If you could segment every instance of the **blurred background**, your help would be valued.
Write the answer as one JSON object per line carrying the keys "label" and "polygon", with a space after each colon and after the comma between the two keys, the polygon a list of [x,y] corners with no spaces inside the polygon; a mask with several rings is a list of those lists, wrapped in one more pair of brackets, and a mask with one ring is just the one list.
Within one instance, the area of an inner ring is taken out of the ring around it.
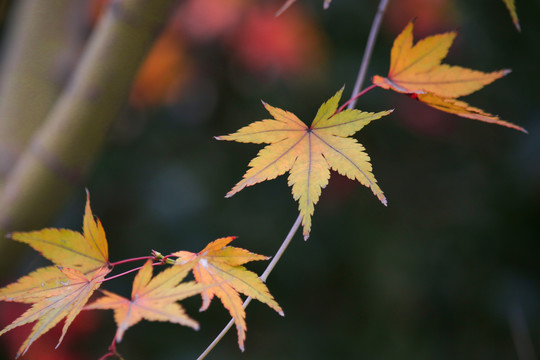
{"label": "blurred background", "polygon": [[[441,113],[399,94],[377,88],[361,98],[356,107],[369,112],[395,108],[394,114],[372,123],[355,136],[367,149],[374,167],[374,173],[390,204],[385,209],[367,188],[334,172],[315,209],[311,238],[305,243],[298,233],[266,284],[286,313],[283,319],[265,305],[253,302],[247,310],[248,330],[245,353],[238,349],[235,331],[230,331],[207,359],[536,359],[540,352],[540,121],[540,42],[539,1],[517,0],[522,33],[517,32],[502,1],[476,2],[461,0],[390,0],[367,76],[387,74],[392,41],[411,18],[416,18],[415,39],[458,28],[459,34],[445,62],[485,71],[511,68],[513,73],[463,100],[526,128],[530,134]],[[297,216],[297,205],[283,177],[248,188],[228,200],[223,196],[238,181],[261,146],[215,141],[212,136],[230,133],[254,121],[269,117],[260,101],[291,111],[309,124],[319,105],[345,84],[345,98],[351,94],[378,1],[334,0],[328,10],[322,10],[322,0],[299,0],[279,18],[273,16],[283,1],[227,0],[185,0],[180,3],[139,72],[126,107],[110,131],[106,145],[89,175],[49,226],[81,229],[86,187],[90,190],[93,210],[105,225],[112,261],[149,254],[152,248],[165,254],[180,250],[199,251],[209,242],[222,236],[237,235],[234,245],[267,255],[274,255]],[[130,329],[117,349],[127,359],[195,359],[230,320],[228,314],[216,300],[205,313],[199,313],[200,297],[183,301],[188,313],[202,324],[198,332],[178,325],[144,322]],[[60,347],[54,350],[61,329],[55,328],[33,344],[24,359],[95,359],[105,353],[116,331],[111,311],[94,311],[78,316]],[[76,42],[83,48],[107,1],[79,1],[78,20],[69,22]],[[17,243],[20,259],[0,276],[2,286],[43,264],[38,253]],[[27,326],[0,336],[0,358],[11,358],[31,329]],[[26,308],[22,304],[0,303],[0,325],[4,327]],[[130,276],[104,284],[104,288],[129,296]],[[3,2],[1,35],[5,37],[16,1]],[[267,264],[259,263],[247,266],[260,274]],[[58,71],[70,74],[68,65]]]}

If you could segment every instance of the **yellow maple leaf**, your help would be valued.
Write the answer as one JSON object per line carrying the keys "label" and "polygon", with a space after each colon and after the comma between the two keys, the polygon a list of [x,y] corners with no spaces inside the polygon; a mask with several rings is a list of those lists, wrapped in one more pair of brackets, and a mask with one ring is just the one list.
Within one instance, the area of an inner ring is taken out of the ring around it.
{"label": "yellow maple leaf", "polygon": [[198,323],[187,315],[178,301],[201,292],[203,287],[193,282],[180,283],[192,268],[191,264],[173,266],[152,277],[153,269],[150,259],[139,271],[134,279],[131,300],[103,289],[104,296],[84,308],[85,310],[98,309],[114,309],[114,315],[118,328],[115,338],[117,342],[121,341],[126,330],[143,319],[150,321],[167,321],[198,329]]}
{"label": "yellow maple leaf", "polygon": [[412,20],[396,38],[391,51],[390,62],[390,67],[387,77],[375,75],[372,80],[373,84],[379,87],[392,90],[400,93],[413,94],[415,98],[437,109],[464,117],[505,126],[526,132],[523,128],[503,120],[480,109],[473,107],[462,101],[454,100],[456,98],[470,94],[478,90],[509,73],[508,69],[487,73],[456,66],[441,64],[454,40],[457,34],[456,32],[449,32],[426,37],[413,45],[413,30],[414,24]]}
{"label": "yellow maple leaf", "polygon": [[24,354],[32,343],[64,318],[66,319],[58,345],[60,344],[67,330],[74,319],[79,313],[94,291],[99,288],[106,275],[111,271],[109,265],[107,243],[104,231],[99,220],[95,221],[90,208],[90,200],[88,195],[83,224],[83,234],[69,230],[61,229],[45,229],[40,231],[26,232],[19,232],[11,234],[12,239],[26,243],[36,249],[45,257],[54,262],[57,266],[49,266],[38,269],[26,276],[0,290],[0,301],[10,301],[34,304],[27,311],[0,332],[0,335],[17,327],[29,323],[36,322],[28,337],[21,346],[16,357]]}
{"label": "yellow maple leaf", "polygon": [[242,178],[225,197],[230,197],[244,188],[266,180],[270,180],[289,171],[288,185],[292,187],[293,198],[299,202],[299,210],[302,217],[304,239],[309,237],[312,213],[321,193],[321,189],[327,185],[330,175],[330,168],[370,188],[382,203],[386,205],[386,199],[373,174],[369,156],[364,152],[365,148],[354,139],[349,137],[361,129],[370,122],[389,114],[392,110],[373,113],[356,110],[345,110],[335,115],[343,90],[342,89],[320,107],[310,128],[292,113],[264,104],[266,108],[274,118],[255,122],[229,135],[215,137],[219,140],[227,140],[248,143],[268,143],[249,164],[249,168]]}
{"label": "yellow maple leaf", "polygon": [[207,287],[201,293],[203,301],[201,312],[207,309],[214,295],[220,299],[223,305],[229,312],[233,318],[237,329],[238,343],[243,352],[247,328],[245,320],[245,312],[239,293],[249,296],[266,304],[283,316],[283,312],[281,308],[269,292],[266,286],[258,276],[241,265],[251,261],[269,259],[265,256],[256,254],[240,248],[227,246],[236,237],[225,237],[216,240],[207,245],[199,254],[186,251],[181,251],[171,254],[178,257],[176,263],[181,265],[192,264],[194,276],[197,282]]}
{"label": "yellow maple leaf", "polygon": [[87,193],[87,199],[83,223],[83,233],[65,229],[47,228],[39,231],[21,232],[16,232],[9,235],[13,239],[28,244],[36,250],[40,252],[43,256],[59,266],[76,269],[84,273],[91,272],[103,266],[108,266],[108,245],[103,227],[99,219],[95,220],[90,207],[90,202],[89,193]]}

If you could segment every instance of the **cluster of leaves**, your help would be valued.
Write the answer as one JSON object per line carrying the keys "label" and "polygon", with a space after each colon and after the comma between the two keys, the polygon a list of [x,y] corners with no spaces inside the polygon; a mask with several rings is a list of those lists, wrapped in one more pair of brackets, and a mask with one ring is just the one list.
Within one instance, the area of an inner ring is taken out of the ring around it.
{"label": "cluster of leaves", "polygon": [[[349,137],[374,120],[390,114],[392,110],[372,113],[355,110],[342,110],[344,106],[337,108],[343,89],[320,107],[310,128],[292,113],[262,103],[274,118],[253,123],[232,134],[215,137],[219,140],[227,140],[248,143],[268,143],[249,164],[249,169],[227,195],[228,198],[246,187],[266,180],[270,180],[289,171],[288,182],[295,200],[299,201],[299,209],[302,219],[304,239],[308,239],[311,227],[311,217],[322,190],[327,185],[330,175],[330,168],[370,188],[385,206],[387,201],[372,172],[372,166],[363,146],[354,139]],[[436,109],[464,117],[505,126],[526,132],[522,127],[500,119],[456,98],[476,91],[507,74],[510,70],[503,70],[487,73],[441,63],[456,36],[456,31],[427,37],[413,46],[413,22],[411,21],[395,40],[391,51],[390,68],[388,77],[374,76],[371,90],[376,86],[406,94]]]}
{"label": "cluster of leaves", "polygon": [[[7,301],[31,304],[30,308],[12,323],[1,331],[0,335],[25,324],[36,322],[27,338],[20,347],[17,356],[23,355],[34,341],[62,320],[66,319],[57,347],[61,342],[67,330],[75,318],[82,310],[101,309],[112,309],[118,328],[112,347],[122,340],[125,331],[143,319],[151,321],[167,321],[198,329],[198,323],[189,317],[177,301],[201,293],[203,301],[201,311],[207,309],[214,295],[218,297],[234,319],[238,332],[239,348],[244,349],[246,327],[245,313],[239,293],[249,296],[267,304],[283,316],[283,311],[258,276],[241,265],[251,261],[268,259],[267,257],[228,245],[235,237],[225,237],[212,242],[199,253],[183,251],[164,256],[155,251],[147,260],[135,277],[130,300],[107,290],[100,290],[104,295],[91,304],[86,306],[87,301],[103,282],[129,272],[106,278],[116,265],[127,261],[109,262],[107,241],[101,222],[93,218],[88,195],[83,224],[83,233],[70,230],[49,228],[38,231],[12,233],[11,238],[31,246],[55,264],[37,270],[0,290],[0,301]],[[153,276],[154,265],[172,265],[163,271]],[[191,270],[196,281],[183,281]]]}
{"label": "cluster of leaves", "polygon": [[[268,259],[264,256],[228,245],[235,237],[226,237],[216,240],[197,253],[181,251],[164,256],[157,252],[150,256],[113,263],[109,261],[105,232],[99,220],[94,220],[88,196],[83,225],[83,233],[62,229],[45,229],[40,231],[12,233],[12,239],[26,243],[55,264],[37,270],[0,290],[0,301],[10,301],[31,304],[30,308],[11,324],[1,331],[0,335],[21,325],[37,322],[17,354],[22,355],[35,340],[65,318],[65,322],[59,344],[73,320],[82,309],[112,309],[118,328],[112,347],[122,339],[126,330],[143,319],[154,321],[168,321],[198,329],[198,323],[189,317],[177,301],[196,294],[203,296],[201,310],[206,310],[214,296],[218,297],[234,319],[237,329],[239,347],[244,348],[246,329],[245,314],[240,293],[263,302],[283,316],[282,310],[259,277],[242,266],[247,262]],[[362,145],[351,136],[371,122],[390,114],[392,110],[373,113],[353,109],[343,110],[347,103],[338,108],[343,91],[343,88],[321,106],[309,127],[292,113],[263,103],[273,118],[255,122],[232,134],[216,137],[217,139],[248,143],[267,144],[249,164],[249,170],[226,196],[232,196],[244,188],[289,172],[288,184],[292,187],[292,195],[298,202],[305,240],[309,237],[313,212],[322,190],[328,183],[331,169],[370,188],[374,195],[386,206],[387,201],[373,174],[370,159]],[[373,76],[373,85],[359,95],[377,87],[406,94],[436,109],[464,117],[526,131],[520,127],[456,99],[478,90],[510,72],[503,70],[486,73],[441,63],[456,36],[455,31],[428,37],[413,45],[413,22],[410,22],[396,39],[391,51],[390,68],[387,77]],[[117,264],[142,259],[147,260],[144,266],[129,271],[140,270],[134,279],[132,293],[129,299],[102,289],[103,296],[90,305],[85,306],[88,300],[104,281],[127,273],[105,278]],[[171,265],[167,269],[153,276],[154,265]],[[194,281],[184,281],[189,272],[193,273]]]}

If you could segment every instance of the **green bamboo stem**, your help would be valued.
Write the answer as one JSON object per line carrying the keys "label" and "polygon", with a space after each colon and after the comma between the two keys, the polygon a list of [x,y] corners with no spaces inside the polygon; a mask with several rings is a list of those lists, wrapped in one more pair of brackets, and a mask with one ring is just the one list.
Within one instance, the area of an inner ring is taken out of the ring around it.
{"label": "green bamboo stem", "polygon": [[4,178],[10,171],[28,143],[32,135],[52,107],[62,88],[62,70],[72,68],[81,39],[71,25],[83,16],[84,7],[81,0],[51,0],[45,1],[23,0],[16,4],[9,22],[6,41],[3,47],[3,57],[0,73],[0,187]]}
{"label": "green bamboo stem", "polygon": [[[176,0],[155,0],[149,1],[126,0],[112,1],[93,34],[72,77],[42,126],[35,135],[6,180],[4,189],[0,195],[0,231],[21,230],[42,227],[63,204],[75,184],[80,185],[90,166],[101,148],[110,126],[126,102],[132,82],[140,65],[151,46],[155,37],[170,13]],[[2,235],[0,242],[0,248],[4,241]]]}

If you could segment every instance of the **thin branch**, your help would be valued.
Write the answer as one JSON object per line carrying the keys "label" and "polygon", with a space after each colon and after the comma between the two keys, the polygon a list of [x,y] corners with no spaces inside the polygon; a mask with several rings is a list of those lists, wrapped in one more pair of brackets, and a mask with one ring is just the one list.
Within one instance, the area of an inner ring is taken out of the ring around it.
{"label": "thin branch", "polygon": [[537,359],[531,338],[523,308],[519,304],[515,304],[509,309],[508,318],[512,338],[516,349],[518,360],[530,360]]}
{"label": "thin branch", "polygon": [[117,352],[116,345],[116,336],[115,336],[109,348],[109,352],[101,357],[99,360],[104,360],[110,357],[115,357],[120,360],[124,360],[124,358]]}
{"label": "thin branch", "polygon": [[296,0],[287,0],[280,8],[275,14],[276,17],[280,16],[282,13],[295,3]]}
{"label": "thin branch", "polygon": [[[365,78],[373,50],[375,42],[382,20],[385,11],[389,0],[381,0],[378,7],[377,12],[374,18],[371,28],[361,64],[358,76],[352,92],[351,99],[356,97],[360,90]],[[348,109],[353,109],[356,105],[356,99],[349,103]]]}
{"label": "thin branch", "polygon": [[154,259],[154,257],[152,256],[142,256],[144,257],[140,257],[134,258],[126,259],[115,262],[113,262],[109,263],[109,266],[114,266],[126,263],[143,260]]}
{"label": "thin branch", "polygon": [[[299,215],[280,247],[263,273],[260,277],[264,283],[280,259],[293,238],[301,223],[302,217],[303,216]],[[196,360],[203,360],[219,342],[232,326],[234,324],[234,320],[232,318],[225,327],[214,340],[207,348]],[[248,306],[252,299],[251,297],[248,297],[243,304],[244,309]]]}
{"label": "thin branch", "polygon": [[[103,279],[99,281],[96,281],[99,283],[111,280],[128,274],[139,270],[144,267],[143,266],[139,266],[139,267],[134,268],[119,274],[106,278]],[[151,264],[153,265],[151,266],[163,265],[163,263],[161,262],[156,262]]]}
{"label": "thin branch", "polygon": [[301,223],[302,217],[303,216],[299,215],[286,237],[282,244],[267,267],[263,273],[260,277],[263,282],[265,282],[275,266],[282,256],[292,239],[295,234]]}
{"label": "thin branch", "polygon": [[[359,73],[353,91],[351,98],[346,104],[348,104],[348,109],[352,109],[355,107],[357,98],[374,87],[370,87],[361,93],[360,94],[360,89],[365,77],[373,49],[376,37],[380,27],[381,21],[388,3],[388,0],[381,0],[370,31]],[[283,254],[300,225],[302,217],[299,215],[281,246],[272,260],[260,278],[265,281]],[[234,320],[232,319],[202,354],[198,358],[197,360],[201,360],[205,358],[234,324]],[[242,307],[246,308],[251,301],[251,297],[247,297]],[[288,1],[285,5],[290,5],[293,1]],[[344,109],[341,107],[338,112]]]}
{"label": "thin branch", "polygon": [[351,103],[356,100],[363,95],[376,87],[377,86],[373,84],[368,87],[364,89],[359,93],[350,99],[346,102],[337,110],[335,114],[336,114],[342,111]]}

